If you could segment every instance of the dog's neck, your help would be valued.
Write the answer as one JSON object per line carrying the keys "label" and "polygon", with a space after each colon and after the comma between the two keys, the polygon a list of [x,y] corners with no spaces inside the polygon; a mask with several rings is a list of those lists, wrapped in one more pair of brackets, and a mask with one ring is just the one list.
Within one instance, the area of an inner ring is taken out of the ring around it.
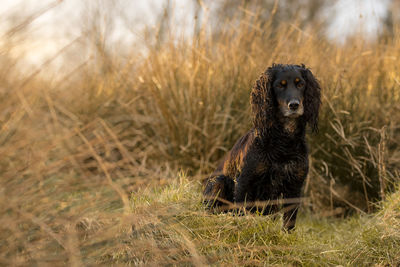
{"label": "dog's neck", "polygon": [[281,117],[283,118],[279,118],[280,122],[280,125],[282,125],[283,130],[286,134],[290,136],[294,136],[299,130],[300,122],[298,118],[289,118]]}
{"label": "dog's neck", "polygon": [[266,124],[264,125],[271,125],[270,127],[256,128],[255,126],[256,133],[263,139],[283,140],[287,138],[291,140],[296,139],[305,139],[305,130],[306,126],[304,121],[302,117],[296,118],[288,118],[283,116],[281,117],[275,117],[276,121],[274,123]]}
{"label": "dog's neck", "polygon": [[298,123],[296,119],[287,119],[282,122],[282,124],[284,132],[288,134],[289,135],[293,135],[297,129],[297,127]]}

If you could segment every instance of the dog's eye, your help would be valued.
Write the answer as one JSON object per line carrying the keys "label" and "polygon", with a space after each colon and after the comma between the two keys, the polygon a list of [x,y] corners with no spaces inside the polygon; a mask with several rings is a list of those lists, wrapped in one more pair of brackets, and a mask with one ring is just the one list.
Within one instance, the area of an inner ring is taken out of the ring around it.
{"label": "dog's eye", "polygon": [[285,86],[287,83],[287,81],[285,80],[283,80],[279,83],[283,86]]}
{"label": "dog's eye", "polygon": [[304,82],[301,81],[300,78],[296,77],[294,81],[297,87],[300,88],[304,86]]}

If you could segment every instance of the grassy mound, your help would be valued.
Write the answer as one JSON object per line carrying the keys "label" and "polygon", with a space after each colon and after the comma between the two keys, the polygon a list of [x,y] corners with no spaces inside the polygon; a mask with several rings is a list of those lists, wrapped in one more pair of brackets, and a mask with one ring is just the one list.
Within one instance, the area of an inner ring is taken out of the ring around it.
{"label": "grassy mound", "polygon": [[201,204],[200,184],[195,181],[189,181],[182,173],[179,178],[174,180],[171,184],[161,187],[149,187],[132,194],[126,207],[119,193],[110,186],[99,186],[85,192],[60,195],[58,201],[51,204],[43,200],[32,204],[39,206],[47,205],[47,211],[39,215],[20,210],[16,207],[10,208],[0,220],[2,225],[0,233],[2,239],[2,264],[30,263],[43,264],[93,264],[194,265],[198,266],[211,264],[222,265],[302,265],[306,266],[339,265],[363,266],[367,265],[394,266],[400,263],[400,204],[399,193],[393,194],[382,204],[378,213],[369,215],[365,214],[345,219],[323,218],[313,215],[305,208],[301,209],[296,229],[293,233],[289,234],[281,230],[281,217],[251,215],[237,216],[230,214],[209,214]]}
{"label": "grassy mound", "polygon": [[[132,253],[130,257],[125,257],[128,261],[148,263],[161,256],[163,262],[175,263],[190,262],[200,265],[205,263],[247,265],[344,265],[364,266],[372,264],[383,265],[387,264],[394,266],[400,262],[400,238],[399,217],[400,213],[399,198],[397,193],[392,195],[384,204],[380,213],[373,215],[364,215],[347,219],[319,218],[303,210],[299,219],[296,231],[291,234],[287,234],[281,230],[281,220],[276,218],[253,215],[237,216],[231,214],[209,215],[200,205],[199,187],[197,183],[187,181],[184,177],[160,191],[148,191],[133,198],[132,205],[132,216],[143,216],[143,221],[137,223],[131,233],[133,240],[131,247],[111,255],[118,260],[124,260],[125,253]],[[150,242],[147,253],[136,251],[135,239]],[[160,255],[160,249],[166,253]],[[175,248],[180,248],[174,253]]]}

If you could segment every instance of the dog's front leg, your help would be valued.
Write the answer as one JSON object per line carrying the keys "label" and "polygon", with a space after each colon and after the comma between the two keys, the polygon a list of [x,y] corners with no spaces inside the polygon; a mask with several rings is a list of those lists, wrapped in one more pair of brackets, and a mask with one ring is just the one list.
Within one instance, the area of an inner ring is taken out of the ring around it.
{"label": "dog's front leg", "polygon": [[295,227],[296,220],[298,209],[300,205],[298,204],[285,204],[284,207],[285,211],[283,217],[283,228],[289,232]]}
{"label": "dog's front leg", "polygon": [[[234,200],[236,205],[243,205],[247,205],[246,202],[253,201],[255,200],[251,198],[251,188],[253,185],[254,175],[255,175],[254,171],[253,164],[248,163],[237,178],[236,180],[234,192]],[[243,206],[243,209],[247,207]]]}
{"label": "dog's front leg", "polygon": [[242,204],[245,202],[248,191],[248,179],[247,179],[241,175],[242,176],[239,176],[235,185],[234,198],[236,204]]}
{"label": "dog's front leg", "polygon": [[283,226],[285,230],[290,231],[295,227],[296,220],[299,207],[300,207],[300,202],[302,181],[297,183],[291,188],[290,188],[289,192],[285,192],[283,196],[284,196],[284,201],[288,201],[283,205],[284,212],[283,219]]}

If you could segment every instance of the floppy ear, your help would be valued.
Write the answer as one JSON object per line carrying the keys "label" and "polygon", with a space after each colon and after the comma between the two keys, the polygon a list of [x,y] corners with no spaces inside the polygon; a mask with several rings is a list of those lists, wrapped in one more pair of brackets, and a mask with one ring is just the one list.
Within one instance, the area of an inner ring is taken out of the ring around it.
{"label": "floppy ear", "polygon": [[252,89],[251,96],[251,106],[253,117],[253,126],[258,130],[260,130],[271,127],[273,123],[274,114],[273,97],[271,86],[273,77],[272,68],[268,68],[258,79],[255,83]]}
{"label": "floppy ear", "polygon": [[311,126],[312,132],[318,132],[318,119],[319,109],[321,102],[320,97],[321,99],[321,89],[319,83],[310,70],[303,65],[302,66],[303,70],[302,71],[302,75],[306,82],[306,86],[304,96],[304,113],[306,122]]}

